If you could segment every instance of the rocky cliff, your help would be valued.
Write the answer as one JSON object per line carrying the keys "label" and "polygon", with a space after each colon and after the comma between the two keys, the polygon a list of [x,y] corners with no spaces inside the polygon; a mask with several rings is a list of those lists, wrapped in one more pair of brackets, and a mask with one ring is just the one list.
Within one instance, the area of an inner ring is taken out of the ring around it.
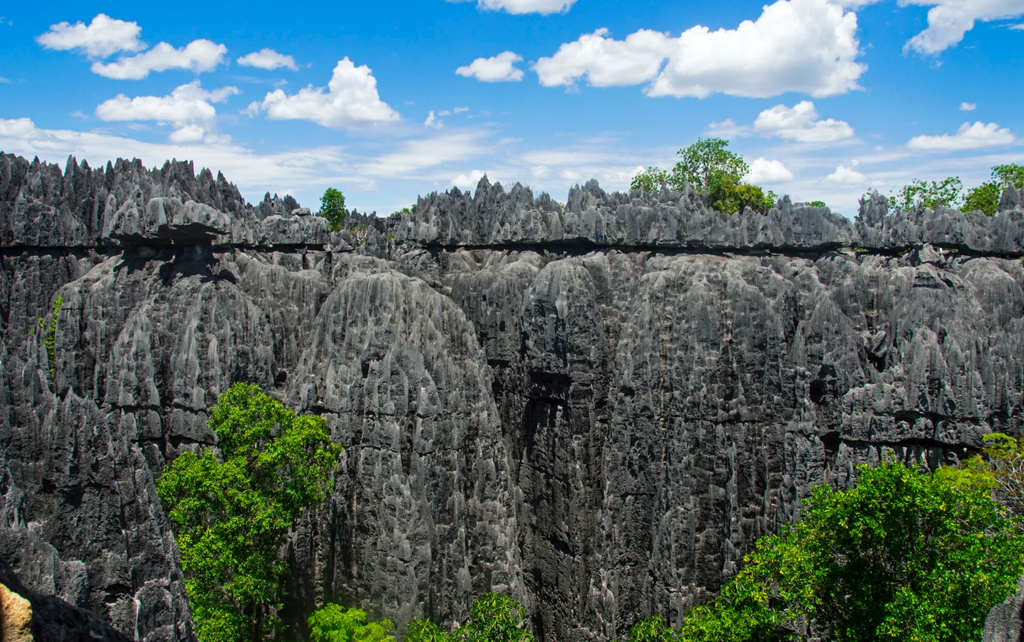
{"label": "rocky cliff", "polygon": [[[993,218],[943,209],[889,214],[881,197],[867,197],[856,221],[784,199],[768,213],[719,214],[692,192],[607,194],[593,182],[571,190],[565,208],[518,185],[507,191],[483,180],[473,195],[457,190],[420,199],[416,213],[389,219],[360,219],[358,228],[336,234],[288,197],[249,205],[225,178],[180,162],[152,170],[124,160],[97,170],[70,159],[65,169],[0,153],[0,552],[29,589],[93,611],[127,636],[149,642],[193,639],[177,551],[152,483],[170,459],[215,442],[205,425],[207,408],[235,380],[259,384],[299,411],[321,413],[345,450],[330,500],[297,524],[288,549],[294,583],[285,616],[293,622],[314,603],[333,599],[397,621],[428,615],[444,623],[463,618],[473,597],[489,590],[510,592],[529,606],[534,630],[544,642],[602,640],[620,635],[639,617],[660,612],[676,623],[690,606],[714,594],[758,537],[795,517],[812,484],[850,485],[858,463],[878,461],[885,454],[931,466],[972,452],[990,430],[1021,434],[1024,367],[1024,209],[1011,188]],[[36,319],[50,316],[61,297],[52,352]]]}

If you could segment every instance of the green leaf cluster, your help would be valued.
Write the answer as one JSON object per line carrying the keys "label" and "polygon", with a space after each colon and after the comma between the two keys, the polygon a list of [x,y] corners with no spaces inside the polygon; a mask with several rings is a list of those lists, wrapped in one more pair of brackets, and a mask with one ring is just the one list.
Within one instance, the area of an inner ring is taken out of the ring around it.
{"label": "green leaf cluster", "polygon": [[900,463],[887,462],[874,469],[863,467],[856,488],[839,492],[822,485],[814,490],[806,505],[803,518],[778,535],[761,538],[740,572],[726,585],[713,603],[692,608],[680,630],[673,630],[660,621],[645,620],[634,627],[629,642],[736,641],[798,640],[808,638],[812,625],[817,636],[838,642],[886,640],[928,642],[980,639],[987,611],[1013,591],[1024,568],[1024,538],[1019,533],[1019,520],[1008,517],[985,484],[959,483],[947,473],[920,473]]}
{"label": "green leaf cluster", "polygon": [[959,177],[950,177],[937,181],[922,181],[915,178],[911,184],[903,187],[895,194],[888,197],[889,207],[902,210],[908,210],[917,207],[932,209],[938,206],[957,207],[966,212],[979,210],[990,216],[995,214],[1001,194],[1009,185],[1013,185],[1019,189],[1024,187],[1024,165],[1016,164],[1000,164],[992,167],[991,180],[969,189],[964,194],[962,182]]}
{"label": "green leaf cluster", "polygon": [[[56,333],[60,311],[63,303],[62,297],[58,296],[52,305],[51,319],[47,322],[43,317],[38,317],[37,324],[43,335],[43,339],[48,361],[48,378],[51,388],[55,388],[56,384]],[[35,327],[29,333],[30,337],[35,334]]]}
{"label": "green leaf cluster", "polygon": [[678,151],[681,160],[668,172],[653,166],[635,176],[631,183],[631,189],[641,189],[649,193],[666,186],[676,190],[682,190],[685,184],[690,184],[696,191],[708,193],[708,205],[724,213],[740,212],[746,206],[763,213],[775,205],[775,195],[770,191],[766,194],[760,187],[744,183],[742,179],[749,171],[749,167],[741,156],[728,150],[728,141],[716,138],[699,138],[696,143]]}
{"label": "green leaf cluster", "polygon": [[172,522],[181,556],[189,602],[199,638],[205,642],[234,642],[241,639],[260,640],[279,624],[276,614],[282,600],[286,566],[278,554],[290,526],[304,510],[322,503],[333,485],[333,474],[342,448],[331,441],[326,422],[321,416],[297,415],[253,385],[237,383],[221,395],[216,406],[211,408],[208,426],[217,436],[220,458],[209,448],[202,455],[186,451],[171,463],[158,481],[157,492]]}
{"label": "green leaf cluster", "polygon": [[394,627],[392,622],[386,619],[367,622],[367,614],[363,610],[355,608],[345,608],[337,604],[329,603],[314,612],[307,620],[310,631],[310,642],[395,642],[390,634]]}
{"label": "green leaf cluster", "polygon": [[321,203],[319,215],[327,219],[330,227],[330,231],[339,231],[344,228],[345,219],[348,217],[348,211],[345,207],[345,198],[340,190],[333,188],[328,188],[321,198]]}
{"label": "green leaf cluster", "polygon": [[511,596],[492,593],[487,593],[472,604],[470,619],[450,633],[441,630],[429,619],[414,620],[410,623],[406,642],[533,642],[535,636],[526,626],[526,608]]}

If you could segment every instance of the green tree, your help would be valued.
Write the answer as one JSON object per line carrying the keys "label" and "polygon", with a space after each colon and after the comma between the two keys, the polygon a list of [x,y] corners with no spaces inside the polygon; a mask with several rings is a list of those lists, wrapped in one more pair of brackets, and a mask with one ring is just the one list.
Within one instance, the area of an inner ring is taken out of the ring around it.
{"label": "green tree", "polygon": [[1024,187],[1024,166],[1017,164],[1002,164],[992,167],[991,175],[994,180],[988,181],[968,191],[963,207],[964,211],[972,211],[979,210],[990,216],[995,214],[1001,194],[1011,184],[1019,189]]}
{"label": "green tree", "polygon": [[948,177],[938,181],[923,181],[915,178],[909,185],[904,186],[894,195],[890,195],[888,199],[889,207],[905,211],[921,206],[928,209],[934,209],[939,206],[958,207],[962,202],[962,194],[963,186],[960,177]]}
{"label": "green tree", "polygon": [[[979,639],[988,610],[1012,592],[1024,568],[1024,538],[1018,532],[1019,520],[1010,518],[984,485],[956,483],[948,474],[919,473],[900,463],[887,462],[874,469],[863,467],[856,488],[839,492],[824,486],[816,487],[806,505],[803,517],[779,535],[760,538],[741,571],[725,587],[713,603],[692,608],[675,639],[681,641],[800,640],[811,621],[835,642],[880,640],[941,641]],[[669,640],[655,626],[650,641]]]}
{"label": "green tree", "polygon": [[310,642],[395,642],[390,634],[393,629],[393,623],[386,619],[368,622],[365,611],[355,608],[346,609],[337,604],[330,603],[317,610],[306,620],[310,630]]}
{"label": "green tree", "polygon": [[208,426],[217,436],[220,458],[209,448],[201,456],[187,451],[174,460],[158,481],[157,491],[174,526],[186,582],[187,595],[199,638],[205,642],[259,641],[279,624],[276,614],[282,600],[286,566],[278,552],[292,523],[304,510],[322,503],[329,491],[341,447],[332,443],[324,418],[310,415],[297,416],[257,387],[238,382],[222,394],[210,413]]}
{"label": "green tree", "polygon": [[697,142],[677,152],[681,159],[669,173],[653,166],[633,177],[630,189],[642,189],[648,193],[656,191],[665,185],[675,190],[682,190],[685,184],[690,184],[696,191],[708,194],[708,205],[724,213],[740,212],[747,206],[764,213],[775,204],[775,195],[769,191],[766,195],[762,188],[742,182],[743,178],[749,171],[749,167],[740,155],[727,150],[728,141],[716,138],[699,138]]}
{"label": "green tree", "polygon": [[533,642],[534,636],[526,626],[526,608],[511,596],[492,593],[488,593],[473,603],[470,618],[452,633],[444,632],[428,619],[414,620],[410,623],[406,642]]}
{"label": "green tree", "polygon": [[321,199],[321,204],[319,215],[327,219],[332,231],[337,231],[343,229],[345,220],[349,212],[345,207],[345,198],[340,190],[333,188],[328,188],[324,193]]}
{"label": "green tree", "polygon": [[1012,184],[1018,189],[1024,188],[1024,166],[1014,163],[1009,164],[1003,164],[997,165],[992,168],[992,177],[998,180],[1003,187]]}

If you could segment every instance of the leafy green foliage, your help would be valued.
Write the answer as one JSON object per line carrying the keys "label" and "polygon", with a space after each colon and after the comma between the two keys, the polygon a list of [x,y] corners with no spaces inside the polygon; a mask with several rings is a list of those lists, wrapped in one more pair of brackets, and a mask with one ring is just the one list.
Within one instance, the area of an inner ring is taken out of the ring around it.
{"label": "leafy green foliage", "polygon": [[[60,310],[63,304],[62,297],[58,296],[53,303],[51,317],[50,321],[46,321],[43,317],[38,317],[37,322],[38,328],[42,333],[48,360],[48,378],[51,388],[55,387],[56,383],[56,332]],[[35,335],[36,328],[29,330],[29,336]]]}
{"label": "leafy green foliage", "polygon": [[775,195],[769,191],[766,195],[760,187],[744,183],[742,179],[750,169],[741,156],[727,150],[728,141],[716,138],[699,138],[696,143],[677,152],[682,158],[669,173],[653,166],[633,177],[630,189],[641,189],[648,193],[656,191],[664,186],[681,191],[686,183],[698,191],[708,193],[708,205],[724,213],[740,212],[747,206],[764,213],[775,204]]}
{"label": "leafy green foliage", "polygon": [[962,182],[959,177],[948,177],[938,181],[925,181],[914,179],[910,185],[904,185],[897,194],[889,196],[888,201],[889,207],[905,211],[920,206],[929,209],[934,209],[939,206],[956,207],[960,205],[962,201],[961,193],[963,189]]}
{"label": "leafy green foliage", "polygon": [[842,642],[878,640],[937,641],[979,639],[988,610],[1012,592],[1024,568],[1024,538],[1018,532],[1019,520],[1009,518],[984,485],[958,482],[948,474],[919,473],[899,463],[888,462],[875,469],[863,468],[856,488],[841,492],[820,485],[807,502],[803,519],[776,536],[761,538],[740,572],[725,587],[713,603],[692,608],[680,630],[671,633],[662,623],[645,621],[635,626],[630,642],[789,640],[802,639],[808,621],[823,629],[826,639]]}
{"label": "leafy green foliage", "polygon": [[1012,184],[1018,189],[1024,188],[1024,166],[1014,163],[1009,164],[1002,164],[992,167],[992,177],[998,180],[1003,187]]}
{"label": "leafy green foliage", "polygon": [[417,214],[417,204],[415,203],[410,207],[404,207],[400,210],[393,213],[393,215],[400,215]]}
{"label": "leafy green foliage", "polygon": [[656,167],[651,166],[643,172],[636,174],[631,181],[631,190],[641,189],[647,193],[652,193],[658,191],[663,185],[669,185],[669,173]]}
{"label": "leafy green foliage", "polygon": [[342,447],[332,443],[325,420],[319,416],[297,415],[252,385],[237,383],[219,397],[218,404],[211,409],[208,426],[217,435],[220,459],[208,448],[201,456],[187,451],[172,462],[157,483],[157,491],[175,528],[175,538],[180,550],[188,597],[199,638],[205,642],[234,642],[242,639],[261,640],[266,631],[278,625],[276,613],[282,599],[286,567],[278,553],[290,525],[304,510],[322,503],[333,484],[332,475]]}
{"label": "leafy green foliage", "polygon": [[452,633],[444,632],[428,619],[414,620],[410,623],[406,642],[533,642],[535,636],[526,627],[526,608],[511,596],[488,593],[472,604],[470,618]]}
{"label": "leafy green foliage", "polygon": [[390,634],[394,627],[392,622],[386,619],[368,622],[365,611],[355,608],[346,609],[337,604],[330,603],[317,610],[306,620],[310,630],[310,642],[395,642]]}
{"label": "leafy green foliage", "polygon": [[345,220],[349,212],[345,207],[345,199],[341,191],[334,188],[328,188],[321,198],[321,204],[319,215],[327,219],[329,223],[331,231],[338,231],[343,229]]}
{"label": "leafy green foliage", "polygon": [[970,189],[967,193],[962,209],[966,212],[979,210],[989,216],[991,216],[995,214],[1002,191],[1002,187],[996,181],[988,181],[979,186]]}
{"label": "leafy green foliage", "polygon": [[825,207],[827,206],[825,202],[820,200],[814,200],[806,203],[806,205],[814,207]]}
{"label": "leafy green foliage", "polygon": [[1024,517],[1024,438],[1017,439],[1001,433],[994,433],[984,436],[985,447],[980,454],[959,463],[956,467],[944,466],[936,473],[943,476],[948,484],[961,488],[972,489],[977,488],[986,491],[995,491],[997,498],[1012,516]]}
{"label": "leafy green foliage", "polygon": [[720,174],[713,178],[710,185],[708,204],[719,212],[726,213],[742,212],[745,207],[749,207],[761,213],[765,213],[775,205],[776,198],[774,193],[769,191],[766,195],[760,187],[741,182],[733,176],[728,174]]}

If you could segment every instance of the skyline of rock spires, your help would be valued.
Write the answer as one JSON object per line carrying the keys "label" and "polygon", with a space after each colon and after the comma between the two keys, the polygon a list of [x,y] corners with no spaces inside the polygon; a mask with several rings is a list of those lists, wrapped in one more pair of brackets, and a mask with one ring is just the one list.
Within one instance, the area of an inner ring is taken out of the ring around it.
{"label": "skyline of rock spires", "polygon": [[[288,196],[248,205],[225,177],[180,161],[151,170],[123,159],[96,170],[70,160],[64,168],[0,153],[0,551],[26,588],[92,611],[126,636],[149,642],[192,639],[180,563],[152,482],[173,457],[214,443],[205,425],[207,409],[236,380],[256,383],[297,411],[322,413],[344,451],[331,498],[297,523],[287,551],[293,578],[286,614],[292,624],[319,599],[337,600],[394,620],[401,632],[410,619],[427,615],[444,624],[465,618],[471,599],[491,590],[509,592],[526,605],[539,641],[581,642],[619,637],[637,619],[657,612],[677,624],[688,607],[713,595],[759,537],[794,519],[813,484],[851,485],[857,464],[878,462],[884,451],[933,466],[977,449],[990,430],[1021,435],[1024,380],[1024,213],[1016,190],[1007,190],[993,218],[945,209],[889,213],[883,198],[867,196],[855,221],[784,198],[767,214],[713,212],[691,191],[608,195],[593,181],[570,191],[564,210],[547,195],[482,181],[472,196],[457,189],[419,199],[416,214],[353,221],[366,229],[334,232]],[[61,296],[53,364],[33,327]]]}

